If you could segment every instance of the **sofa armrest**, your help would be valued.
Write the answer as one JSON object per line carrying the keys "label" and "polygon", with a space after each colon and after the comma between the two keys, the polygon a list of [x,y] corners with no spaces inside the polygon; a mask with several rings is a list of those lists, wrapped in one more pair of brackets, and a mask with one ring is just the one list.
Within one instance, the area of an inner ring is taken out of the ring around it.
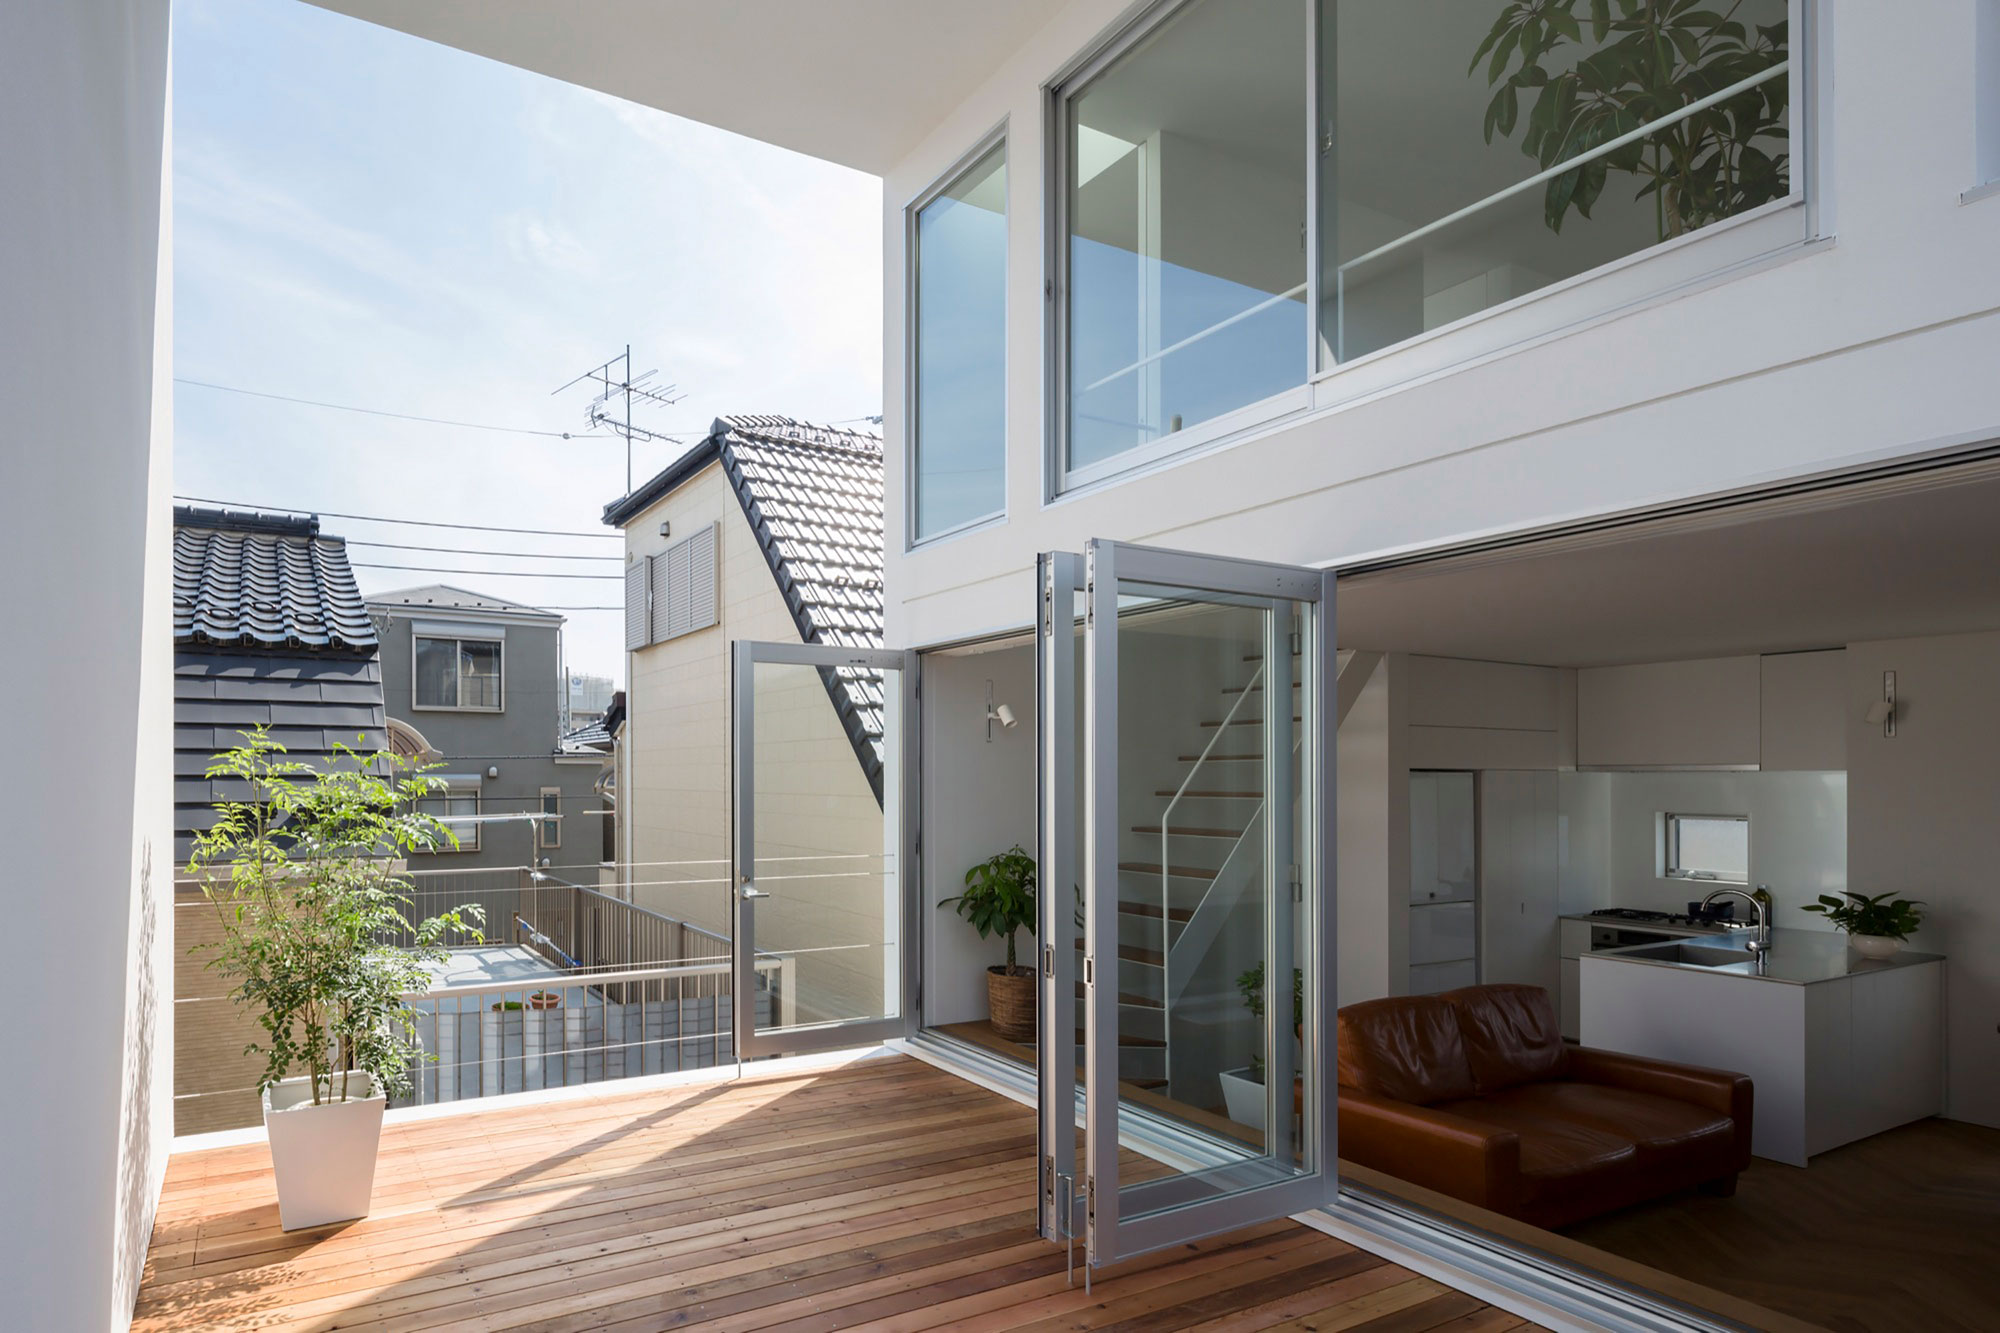
{"label": "sofa armrest", "polygon": [[1343,1158],[1417,1185],[1498,1212],[1509,1213],[1517,1206],[1520,1190],[1520,1140],[1514,1131],[1497,1129],[1444,1111],[1384,1098],[1344,1085],[1338,1089],[1338,1150]]}
{"label": "sofa armrest", "polygon": [[1567,1077],[1575,1081],[1599,1084],[1690,1103],[1734,1120],[1740,1167],[1748,1165],[1754,1105],[1753,1079],[1746,1075],[1603,1050],[1578,1047],[1569,1052]]}

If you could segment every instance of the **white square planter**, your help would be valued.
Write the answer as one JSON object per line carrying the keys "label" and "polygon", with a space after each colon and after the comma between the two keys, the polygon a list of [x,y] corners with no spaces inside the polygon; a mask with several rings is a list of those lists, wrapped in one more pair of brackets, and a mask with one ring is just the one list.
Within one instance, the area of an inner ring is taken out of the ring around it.
{"label": "white square planter", "polygon": [[1266,1100],[1264,1083],[1261,1078],[1253,1077],[1250,1069],[1246,1067],[1218,1073],[1224,1096],[1226,1112],[1229,1119],[1251,1128],[1263,1130],[1266,1120]]}
{"label": "white square planter", "polygon": [[375,1091],[367,1074],[349,1074],[347,1100],[312,1105],[309,1076],[286,1079],[263,1092],[262,1102],[278,1195],[282,1229],[287,1231],[360,1218],[369,1212],[386,1097]]}

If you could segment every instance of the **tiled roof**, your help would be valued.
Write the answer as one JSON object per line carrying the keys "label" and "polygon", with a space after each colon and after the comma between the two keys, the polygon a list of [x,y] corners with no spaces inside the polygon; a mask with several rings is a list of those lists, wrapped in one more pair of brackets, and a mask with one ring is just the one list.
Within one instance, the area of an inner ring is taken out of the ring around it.
{"label": "tiled roof", "polygon": [[558,747],[559,751],[565,754],[596,752],[607,753],[612,749],[613,740],[603,720],[599,719],[584,724],[560,735]]}
{"label": "tiled roof", "polygon": [[[712,461],[720,461],[805,643],[880,648],[883,642],[884,499],[883,446],[880,435],[804,423],[783,416],[731,416],[716,419],[707,438],[638,490],[606,507],[605,522],[622,527]],[[871,784],[881,794],[884,733],[881,676],[842,668],[821,673]]]}
{"label": "tiled roof", "polygon": [[376,594],[367,599],[367,606],[394,610],[447,611],[462,613],[499,613],[514,617],[525,616],[541,617],[554,621],[564,620],[560,614],[489,594],[479,593],[449,585],[434,584]]}
{"label": "tiled roof", "polygon": [[359,592],[343,539],[320,535],[317,517],[290,517],[178,506],[175,511],[174,552],[174,632],[176,644],[352,653],[374,651],[379,640]]}

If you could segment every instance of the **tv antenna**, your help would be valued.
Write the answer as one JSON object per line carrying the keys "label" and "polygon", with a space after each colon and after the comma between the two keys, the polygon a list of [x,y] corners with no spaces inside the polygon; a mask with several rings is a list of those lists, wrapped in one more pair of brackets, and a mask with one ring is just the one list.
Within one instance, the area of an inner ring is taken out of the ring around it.
{"label": "tv antenna", "polygon": [[[627,495],[633,490],[632,445],[635,439],[651,443],[674,438],[636,426],[633,421],[634,399],[662,406],[673,406],[685,397],[676,384],[655,382],[656,369],[633,376],[631,369],[631,351],[629,343],[622,353],[572,379],[552,392],[552,396],[587,380],[598,386],[598,391],[587,406],[586,418],[590,428],[607,428],[623,437],[626,443]],[[622,422],[613,411],[613,405],[622,397]]]}

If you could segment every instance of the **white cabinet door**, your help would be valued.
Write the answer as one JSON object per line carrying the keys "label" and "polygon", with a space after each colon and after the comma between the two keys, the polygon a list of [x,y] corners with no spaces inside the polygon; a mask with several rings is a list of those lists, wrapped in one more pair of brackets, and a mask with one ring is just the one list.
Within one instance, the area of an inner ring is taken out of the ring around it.
{"label": "white cabinet door", "polygon": [[1411,775],[1410,810],[1411,850],[1410,902],[1413,906],[1433,903],[1472,901],[1476,890],[1475,807],[1473,774],[1462,772],[1419,772]]}
{"label": "white cabinet door", "polygon": [[1412,966],[1476,959],[1475,912],[1472,902],[1413,907],[1410,913],[1409,960]]}
{"label": "white cabinet door", "polygon": [[1435,994],[1477,984],[1478,980],[1476,965],[1472,959],[1410,967],[1410,993],[1417,995]]}
{"label": "white cabinet door", "polygon": [[1846,650],[1766,655],[1761,660],[1761,766],[1764,770],[1839,771],[1846,770]]}
{"label": "white cabinet door", "polygon": [[1581,669],[1577,676],[1577,763],[1586,767],[1757,767],[1761,755],[1760,718],[1761,672],[1757,656]]}

